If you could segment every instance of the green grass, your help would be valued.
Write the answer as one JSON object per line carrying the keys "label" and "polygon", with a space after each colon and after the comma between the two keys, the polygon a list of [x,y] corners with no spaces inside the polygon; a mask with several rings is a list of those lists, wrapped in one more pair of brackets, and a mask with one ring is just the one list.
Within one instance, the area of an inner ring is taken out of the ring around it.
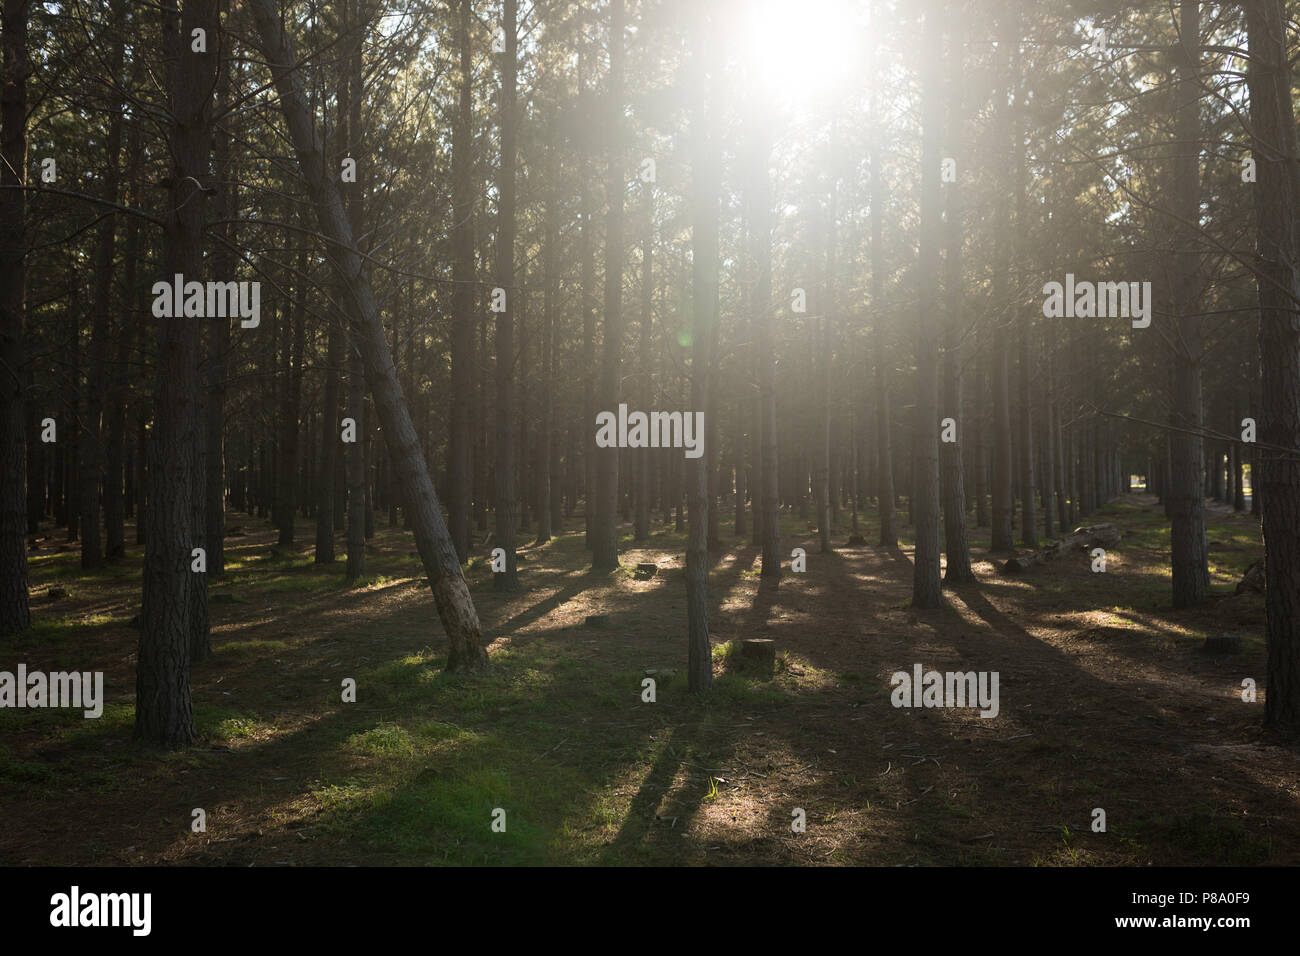
{"label": "green grass", "polygon": [[1155,816],[1136,821],[1129,836],[1135,850],[1140,851],[1158,845],[1166,856],[1171,851],[1198,865],[1223,866],[1247,866],[1260,864],[1270,859],[1272,852],[1271,841],[1257,836],[1248,829],[1239,815],[1209,807],[1203,807],[1179,816]]}
{"label": "green grass", "polygon": [[[656,703],[640,701],[644,667],[680,666],[681,644],[664,656],[618,653],[616,630],[563,634],[531,628],[525,640],[495,651],[487,673],[448,675],[444,656],[429,646],[396,616],[375,622],[394,643],[373,643],[344,667],[322,670],[319,661],[293,661],[309,633],[263,638],[239,625],[214,644],[214,665],[237,675],[256,672],[265,657],[303,664],[312,722],[310,736],[289,730],[273,690],[195,702],[196,727],[205,741],[230,744],[241,756],[213,756],[202,746],[176,754],[154,755],[129,746],[134,715],[129,701],[107,701],[103,719],[88,722],[76,711],[0,712],[0,742],[9,728],[39,734],[50,759],[17,758],[0,743],[0,789],[25,795],[77,789],[109,793],[188,770],[199,780],[203,768],[275,748],[312,768],[294,777],[295,797],[313,810],[300,833],[315,846],[337,848],[338,860],[424,864],[561,864],[682,862],[680,831],[661,834],[652,815],[670,798],[693,812],[705,803],[723,808],[731,796],[714,778],[737,748],[737,726],[800,711],[826,686],[850,687],[858,698],[888,697],[869,667],[836,673],[783,653],[771,678],[745,673],[737,639],[713,645],[713,660],[722,666],[709,695],[690,695],[685,674],[656,675]],[[415,577],[422,601],[429,599],[407,536],[394,530],[379,539],[398,550],[367,555],[367,577],[351,588],[344,582],[342,562],[317,567],[307,547],[273,558],[267,546],[238,545],[228,553],[227,578],[212,589],[237,595],[236,615],[268,608],[287,621],[322,596],[393,587]],[[1272,847],[1252,836],[1239,816],[1208,809],[1183,818],[1148,818],[1115,825],[1115,841],[1133,858],[1236,865],[1272,860]],[[43,611],[38,602],[35,628],[15,644],[55,656],[74,652],[88,629],[124,628],[130,614]],[[138,599],[139,561],[83,578],[74,552],[45,557],[33,573],[42,585],[64,581],[77,598],[127,593]],[[973,798],[937,793],[909,810],[912,829],[963,835],[986,813]],[[1164,515],[1120,501],[1084,521],[1117,521],[1127,528],[1119,550],[1168,547]],[[844,793],[819,805],[809,820],[822,825],[878,804],[874,769],[831,777],[829,787]],[[539,567],[570,572],[565,584],[585,581],[583,535],[561,534],[519,566],[522,576]],[[1105,597],[1119,626],[1144,627],[1121,616],[1167,605],[1168,584],[1155,573]],[[1243,551],[1210,549],[1221,578],[1257,548],[1248,521],[1213,518],[1210,539]],[[1009,862],[1005,847],[907,846],[908,862],[982,864]],[[1061,865],[1089,864],[1096,834],[1067,832],[1034,862]],[[495,601],[486,553],[479,553],[467,566],[475,600]],[[781,519],[784,551],[815,537],[807,521],[787,512]],[[686,535],[657,528],[647,547],[682,551]],[[357,680],[357,703],[339,701],[339,680]],[[874,508],[860,514],[860,534],[875,542]],[[1032,585],[1048,594],[1069,587],[1041,574]],[[827,862],[861,862],[850,848],[839,848]],[[1033,797],[1059,811],[1060,795],[1046,791]],[[491,829],[495,809],[505,810],[506,832]],[[986,548],[988,529],[973,528],[973,546]],[[1193,640],[1203,636],[1186,629],[1161,635]],[[904,507],[899,515],[900,540],[909,543]],[[586,653],[588,638],[616,647]],[[1083,779],[1081,788],[1096,792],[1098,783]],[[635,549],[629,530],[620,547]],[[769,737],[744,740],[764,747]]]}

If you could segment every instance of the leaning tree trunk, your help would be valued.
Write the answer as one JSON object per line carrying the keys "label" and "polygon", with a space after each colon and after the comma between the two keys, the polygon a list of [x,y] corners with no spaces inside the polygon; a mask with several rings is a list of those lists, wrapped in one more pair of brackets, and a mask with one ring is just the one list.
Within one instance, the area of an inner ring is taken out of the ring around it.
{"label": "leaning tree trunk", "polygon": [[1286,734],[1300,733],[1300,455],[1300,325],[1300,256],[1294,224],[1300,216],[1300,154],[1292,105],[1285,8],[1281,0],[1247,0],[1246,9],[1250,56],[1249,65],[1250,119],[1254,134],[1253,153],[1257,163],[1256,202],[1258,221],[1257,276],[1260,307],[1259,341],[1264,401],[1260,407],[1259,431],[1252,468],[1252,496],[1262,495],[1262,523],[1265,548],[1267,673],[1266,722]]}
{"label": "leaning tree trunk", "polygon": [[478,668],[488,663],[478,618],[446,526],[413,422],[397,378],[382,319],[347,220],[337,179],[327,173],[322,158],[322,148],[294,65],[297,61],[290,41],[281,24],[275,0],[246,0],[255,20],[272,73],[288,129],[324,235],[331,264],[342,279],[353,302],[357,327],[352,330],[365,366],[380,423],[390,451],[394,472],[410,514],[417,547],[430,583],[438,613],[449,639],[448,670]]}

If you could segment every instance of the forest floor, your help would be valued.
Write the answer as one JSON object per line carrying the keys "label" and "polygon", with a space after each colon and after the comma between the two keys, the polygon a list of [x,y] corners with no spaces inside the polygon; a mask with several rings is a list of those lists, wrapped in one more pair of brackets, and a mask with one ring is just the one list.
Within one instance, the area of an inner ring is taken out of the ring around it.
{"label": "forest floor", "polygon": [[[729,532],[710,579],[715,680],[709,695],[687,693],[683,535],[664,530],[636,549],[625,525],[623,563],[658,562],[657,577],[589,573],[581,530],[522,550],[520,593],[494,594],[484,546],[466,573],[490,642],[491,670],[475,677],[444,674],[445,642],[407,532],[381,529],[368,550],[368,577],[355,589],[343,585],[343,565],[313,566],[308,522],[299,522],[300,547],[276,557],[268,524],[232,513],[228,575],[211,586],[214,655],[192,674],[199,744],[181,753],[154,752],[131,743],[141,554],[103,572],[81,573],[75,548],[48,538],[30,556],[35,628],[0,651],[0,670],[104,670],[106,706],[98,721],[67,710],[0,710],[0,864],[515,864],[1228,865],[1300,863],[1300,756],[1262,735],[1265,660],[1262,597],[1231,592],[1243,569],[1262,553],[1256,521],[1213,505],[1208,512],[1213,596],[1201,609],[1169,609],[1168,525],[1152,497],[1131,495],[1087,519],[1118,524],[1125,536],[1096,574],[1085,552],[1007,577],[989,559],[987,529],[971,529],[977,584],[948,591],[945,610],[911,611],[911,549],[847,548],[847,515],[833,554],[820,555],[809,523],[785,516],[782,549],[806,548],[807,570],[760,594],[757,549]],[[990,720],[974,709],[892,707],[890,674],[922,668],[1000,673],[1000,713]],[[746,673],[735,650],[746,637],[772,637],[780,650],[775,677]],[[1208,657],[1200,648],[1206,634],[1242,634],[1240,654]],[[645,671],[656,670],[657,701],[641,702]],[[1244,677],[1260,684],[1258,703],[1240,699]],[[341,702],[341,681],[357,680],[356,703]],[[193,809],[206,810],[206,833],[191,832]],[[795,808],[806,811],[807,832],[791,831]],[[1091,831],[1094,808],[1105,809],[1106,832]],[[609,627],[584,627],[588,614],[609,614]],[[506,832],[491,830],[494,808],[505,809]]]}

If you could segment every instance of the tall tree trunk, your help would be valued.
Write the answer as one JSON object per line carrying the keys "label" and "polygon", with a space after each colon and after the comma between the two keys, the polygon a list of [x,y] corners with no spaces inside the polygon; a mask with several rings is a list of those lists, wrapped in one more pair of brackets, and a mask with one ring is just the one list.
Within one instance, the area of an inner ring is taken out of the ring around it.
{"label": "tall tree trunk", "polygon": [[749,103],[746,112],[746,219],[749,224],[749,261],[753,277],[751,322],[756,329],[756,352],[758,389],[758,492],[756,496],[755,521],[761,531],[761,579],[774,585],[782,578],[779,517],[779,471],[776,402],[776,382],[772,277],[772,204],[769,166],[772,136],[768,118],[763,114],[765,104]]}
{"label": "tall tree trunk", "polygon": [[1044,464],[1043,504],[1045,536],[1049,542],[1055,538],[1055,514],[1057,487],[1056,452],[1057,444],[1055,436],[1056,423],[1054,389],[1054,351],[1052,338],[1053,332],[1044,328],[1044,351],[1046,355],[1046,381],[1043,388],[1044,424],[1042,431],[1042,460]]}
{"label": "tall tree trunk", "polygon": [[[1019,315],[1017,324],[1018,340],[1018,405],[1020,476],[1022,520],[1021,525],[1021,541],[1027,548],[1037,548],[1039,543],[1037,521],[1033,401],[1031,355],[1033,340],[1032,314],[1018,294],[1015,300],[1015,308]],[[1017,114],[1013,122],[1015,131],[1016,197],[1016,230],[1019,262],[1028,262],[1031,256],[1028,233],[1029,228],[1025,114],[1027,108],[1025,87],[1022,82],[1017,92]]]}
{"label": "tall tree trunk", "polygon": [[[946,250],[945,274],[946,312],[943,334],[943,415],[954,419],[958,427],[953,441],[939,443],[946,565],[944,580],[949,586],[976,581],[970,562],[962,449],[967,420],[963,414],[962,373],[960,345],[965,302],[962,265],[963,207],[959,183],[955,180],[946,184],[945,246]],[[964,29],[955,23],[951,29],[948,48],[949,74],[947,80],[947,131],[950,156],[965,158],[962,136],[963,43]]]}
{"label": "tall tree trunk", "polygon": [[[213,578],[224,578],[225,496],[226,479],[224,439],[228,365],[231,342],[231,319],[208,317],[208,355],[206,365],[207,406],[205,427],[206,461],[204,522],[208,573]],[[237,208],[237,176],[232,157],[232,138],[226,131],[219,131],[214,138],[214,160],[217,177],[216,217],[221,223],[218,244],[212,255],[214,279],[218,281],[234,281],[238,260],[234,247],[235,233],[234,219]],[[224,110],[231,104],[231,61],[220,65],[218,100]]]}
{"label": "tall tree trunk", "polygon": [[280,420],[280,452],[281,464],[277,476],[277,498],[279,502],[278,544],[282,547],[292,546],[295,534],[295,521],[299,500],[309,500],[309,494],[299,494],[300,437],[302,430],[299,423],[304,357],[306,342],[305,314],[309,285],[305,277],[308,260],[304,249],[298,256],[297,277],[293,287],[297,294],[282,306],[282,312],[289,320],[292,342],[286,344],[282,367],[283,383]]}
{"label": "tall tree trunk", "polygon": [[580,299],[583,325],[582,369],[588,370],[583,383],[583,477],[584,543],[587,550],[592,550],[595,524],[595,462],[597,451],[595,443],[595,395],[596,377],[592,372],[595,368],[595,228],[591,160],[592,147],[590,95],[587,88],[584,69],[586,59],[585,48],[580,46],[578,56],[578,106],[583,128],[580,134],[580,203],[582,228],[580,233],[581,285]]}
{"label": "tall tree trunk", "polygon": [[454,43],[458,52],[458,99],[452,135],[453,222],[451,235],[454,259],[451,327],[451,411],[448,456],[448,504],[450,532],[461,564],[468,560],[472,541],[472,474],[471,470],[474,337],[474,274],[473,115],[473,49],[470,39],[473,0],[458,0]]}
{"label": "tall tree trunk", "polygon": [[1181,430],[1169,433],[1171,463],[1170,484],[1172,586],[1174,608],[1190,607],[1204,600],[1209,590],[1208,556],[1202,491],[1201,382],[1202,319],[1196,313],[1199,307],[1200,261],[1197,236],[1200,208],[1198,156],[1201,137],[1199,114],[1199,0],[1181,0],[1179,23],[1176,141],[1173,147],[1174,204],[1178,243],[1172,266],[1177,334],[1173,336],[1174,379],[1172,401],[1172,425]]}
{"label": "tall tree trunk", "polygon": [[316,493],[316,530],[314,563],[326,564],[334,562],[336,470],[336,452],[341,441],[341,424],[339,414],[339,367],[345,356],[345,335],[340,326],[343,316],[330,315],[327,336],[326,363],[320,431],[319,465]]}
{"label": "tall tree trunk", "polygon": [[542,280],[543,302],[541,356],[539,367],[539,398],[540,420],[534,491],[538,524],[535,545],[550,541],[558,510],[553,497],[557,453],[554,431],[555,333],[559,275],[559,229],[556,181],[558,175],[556,143],[547,143],[546,154],[547,188],[543,218]]}
{"label": "tall tree trunk", "polygon": [[[199,538],[197,493],[202,487],[199,449],[201,412],[199,363],[200,325],[189,320],[163,317],[158,320],[158,359],[147,532],[137,666],[135,738],[164,747],[188,746],[195,737],[190,689],[190,663],[195,644],[198,603],[194,592],[206,592],[206,575],[192,570],[192,550]],[[211,107],[218,66],[218,0],[188,0],[178,18],[174,0],[163,0],[163,61],[169,65],[172,162],[165,229],[165,277],[181,274],[188,281],[201,279],[203,268],[203,229],[209,174]],[[189,39],[198,28],[208,37],[207,52],[193,52]]]}
{"label": "tall tree trunk", "polygon": [[[994,268],[992,306],[994,310],[992,346],[993,458],[991,551],[1014,551],[1013,517],[1014,504],[1009,384],[1010,366],[1006,316],[1001,312],[1007,305],[1012,235],[1008,204],[998,203],[995,232],[997,246]],[[999,32],[999,53],[1005,57],[1002,67],[1005,87],[996,95],[997,133],[1001,151],[1006,158],[1001,169],[1009,170],[1015,125],[1006,102],[1007,92],[1014,85],[1017,57],[1018,17],[1013,3],[1007,2],[1003,8]]]}
{"label": "tall tree trunk", "polygon": [[940,570],[939,523],[938,400],[938,294],[942,213],[940,191],[942,118],[940,64],[943,56],[939,0],[932,0],[925,12],[923,48],[921,54],[922,139],[918,309],[916,331],[916,395],[911,500],[914,504],[916,536],[912,604],[914,608],[936,608],[942,605]]}
{"label": "tall tree trunk", "polygon": [[[109,387],[103,504],[105,535],[105,556],[108,561],[116,561],[125,557],[125,517],[133,508],[134,503],[129,493],[124,499],[124,487],[131,488],[129,468],[125,452],[126,426],[126,409],[130,376],[127,370],[133,337],[123,325],[118,331],[113,373]],[[138,294],[138,259],[140,224],[139,217],[128,217],[124,247],[124,286],[128,300]],[[139,130],[132,129],[128,145],[128,182],[138,183],[142,156]]]}
{"label": "tall tree trunk", "polygon": [[989,505],[987,488],[988,456],[987,430],[986,423],[989,406],[988,397],[988,334],[983,326],[976,331],[976,386],[973,403],[973,465],[974,471],[976,526],[981,528],[990,526]]}
{"label": "tall tree trunk", "polygon": [[[624,332],[622,311],[624,194],[625,184],[622,126],[623,104],[625,11],[623,0],[610,0],[610,71],[607,95],[608,113],[606,119],[608,170],[605,263],[605,316],[599,393],[601,411],[618,412],[622,343]],[[594,522],[592,533],[592,568],[599,571],[612,570],[618,566],[617,518],[618,504],[618,448],[597,449],[595,457],[596,483]],[[701,462],[711,461],[710,450],[706,448]]]}
{"label": "tall tree trunk", "polygon": [[1282,0],[1245,0],[1249,55],[1250,120],[1254,136],[1253,155],[1257,164],[1256,198],[1258,239],[1256,268],[1260,306],[1259,338],[1263,396],[1252,476],[1252,496],[1262,496],[1262,524],[1265,547],[1267,672],[1266,723],[1291,737],[1300,732],[1300,456],[1300,337],[1300,257],[1295,224],[1300,217],[1300,153],[1293,110],[1286,12]]}
{"label": "tall tree trunk", "polygon": [[[80,464],[78,500],[80,511],[81,543],[80,564],[83,569],[103,567],[104,559],[100,529],[101,485],[106,479],[103,433],[104,398],[108,381],[107,354],[109,350],[110,320],[116,241],[116,215],[108,214],[101,220],[97,234],[91,311],[92,319],[86,398],[79,436],[78,460]],[[120,158],[123,122],[121,102],[110,109],[105,147],[105,169],[102,193],[106,203],[117,203],[120,180]],[[118,2],[113,13],[114,27],[113,48],[109,56],[111,74],[115,82],[121,82],[126,4]]]}
{"label": "tall tree trunk", "polygon": [[[26,514],[24,407],[23,383],[26,274],[26,200],[22,188],[0,189],[0,637],[25,632],[31,625],[25,544]],[[0,93],[0,186],[25,187],[27,162],[27,111],[26,82],[30,67],[27,58],[28,0],[4,0],[0,37],[3,48],[3,89]]]}
{"label": "tall tree trunk", "polygon": [[[642,364],[640,396],[642,409],[648,413],[651,406],[651,371],[654,283],[653,265],[654,225],[654,183],[645,183],[643,187],[645,199],[645,233],[642,244],[641,360]],[[636,459],[637,491],[635,506],[634,538],[638,543],[648,542],[650,530],[650,449],[642,448],[635,451]]]}
{"label": "tall tree trunk", "polygon": [[[706,89],[716,93],[717,83],[705,85],[706,62],[718,62],[707,55],[712,24],[702,9],[697,14],[691,54],[693,83],[697,95],[691,133],[692,197],[692,286],[693,294],[691,334],[690,412],[702,412],[706,423],[712,410],[708,407],[712,369],[711,345],[719,307],[719,284],[718,225],[721,179],[720,159],[711,121],[716,118],[718,102],[707,102]],[[691,692],[702,692],[711,688],[712,666],[708,618],[708,463],[711,457],[706,447],[704,455],[687,461],[689,480],[689,527],[686,557],[686,579],[688,614],[688,687]],[[613,0],[620,17],[623,0]]]}
{"label": "tall tree trunk", "polygon": [[501,156],[498,184],[499,220],[496,239],[496,285],[505,291],[505,306],[496,316],[496,391],[494,544],[505,551],[505,570],[493,574],[494,588],[499,591],[512,591],[518,588],[515,542],[516,526],[514,420],[514,314],[523,297],[523,289],[514,282],[515,267],[517,130],[516,97],[518,22],[518,0],[503,0],[504,50],[501,61],[500,122]]}
{"label": "tall tree trunk", "polygon": [[832,326],[834,306],[835,262],[835,200],[834,157],[835,128],[832,121],[828,162],[832,178],[826,213],[825,237],[826,243],[825,275],[821,327],[819,384],[820,418],[818,433],[818,503],[819,549],[822,554],[831,552],[832,471],[831,380],[833,372]]}
{"label": "tall tree trunk", "polygon": [[[1244,487],[1244,456],[1241,442],[1234,441],[1231,445],[1231,453],[1233,476],[1233,508],[1236,513],[1244,513],[1246,509]],[[1237,427],[1243,416],[1240,406],[1234,406],[1233,427]]]}
{"label": "tall tree trunk", "polygon": [[[347,497],[347,552],[345,578],[348,583],[355,583],[365,572],[365,517],[366,513],[365,434],[366,417],[365,412],[366,386],[364,366],[358,345],[350,338],[348,342],[348,376],[347,411],[357,430],[354,441],[345,446]],[[352,0],[350,7],[345,4],[344,22],[354,32],[349,55],[345,98],[347,106],[344,140],[347,155],[354,158],[359,147],[363,93],[362,50],[369,17],[362,9],[363,0]],[[351,233],[356,242],[363,233],[362,184],[352,183],[345,200]],[[354,318],[354,325],[361,324]]]}
{"label": "tall tree trunk", "polygon": [[[874,314],[872,331],[877,428],[877,493],[880,528],[878,545],[892,549],[898,546],[892,448],[891,371],[884,330],[886,315],[884,296],[883,206],[885,191],[882,150],[879,145],[881,134],[872,135],[868,161],[870,171],[871,289],[870,302]],[[880,95],[873,97],[876,109],[872,112],[879,116]]]}

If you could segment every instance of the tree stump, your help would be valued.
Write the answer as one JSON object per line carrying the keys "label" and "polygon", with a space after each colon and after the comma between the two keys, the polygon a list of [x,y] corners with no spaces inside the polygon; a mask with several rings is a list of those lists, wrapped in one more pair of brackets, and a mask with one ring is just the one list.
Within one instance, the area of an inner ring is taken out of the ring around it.
{"label": "tree stump", "polygon": [[1244,644],[1240,635],[1213,635],[1206,638],[1203,649],[1206,653],[1217,654],[1231,654],[1240,652]]}
{"label": "tree stump", "polygon": [[1240,595],[1244,590],[1262,594],[1266,592],[1265,575],[1265,567],[1264,560],[1262,559],[1253,563],[1246,571],[1240,581],[1236,586],[1235,593]]}
{"label": "tree stump", "polygon": [[747,669],[752,668],[770,677],[774,671],[776,648],[774,640],[770,639],[759,638],[742,640],[741,651],[741,657]]}

